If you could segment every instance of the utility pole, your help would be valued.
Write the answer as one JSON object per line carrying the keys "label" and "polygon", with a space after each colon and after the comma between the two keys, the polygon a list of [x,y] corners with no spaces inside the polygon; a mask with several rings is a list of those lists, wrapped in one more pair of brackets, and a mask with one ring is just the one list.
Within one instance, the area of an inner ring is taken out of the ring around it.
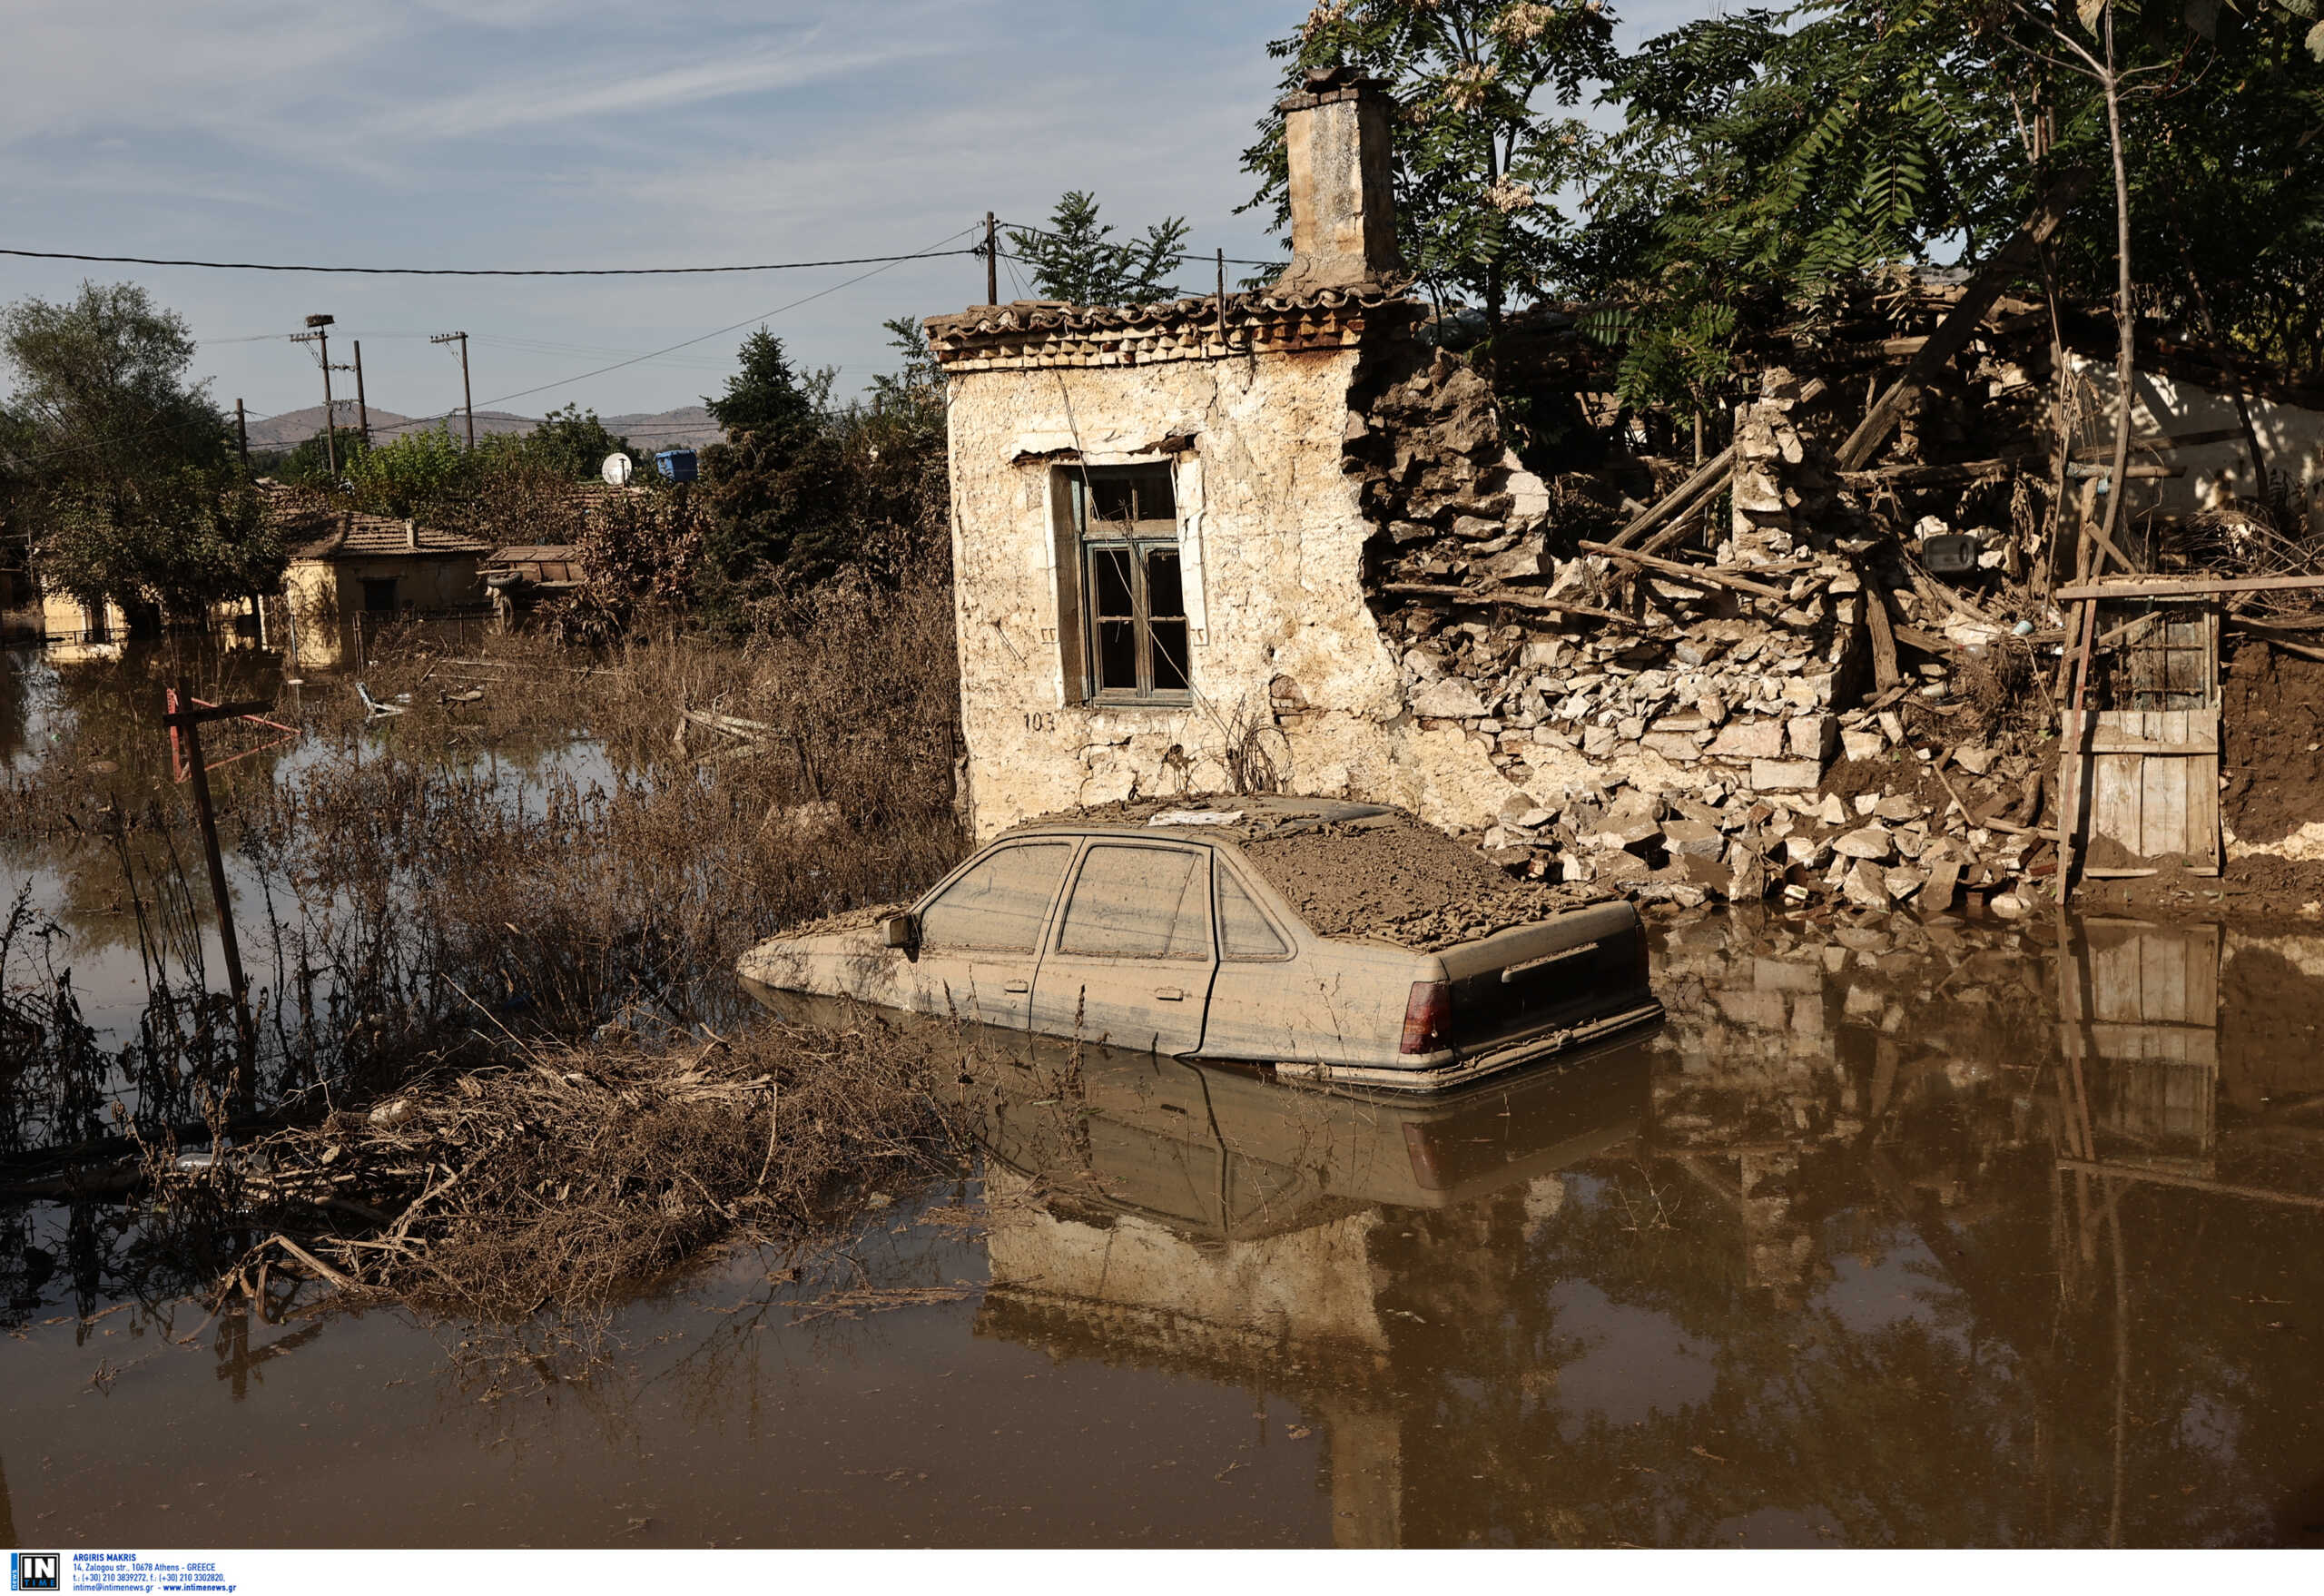
{"label": "utility pole", "polygon": [[249,466],[249,451],[247,435],[246,414],[243,400],[238,397],[236,403],[236,415],[238,447],[241,462],[246,472]]}
{"label": "utility pole", "polygon": [[989,211],[985,220],[985,245],[987,289],[986,303],[998,304],[998,263],[996,222],[994,213]]}
{"label": "utility pole", "polygon": [[310,332],[292,336],[292,342],[317,342],[323,376],[327,464],[330,476],[336,480],[339,469],[336,454],[335,419],[330,376],[331,368],[328,356],[328,328],[336,320],[330,314],[309,314],[304,320]]}
{"label": "utility pole", "polygon": [[358,391],[359,422],[360,435],[364,448],[368,451],[372,444],[368,418],[368,407],[365,392],[359,340],[353,340],[353,371]]}
{"label": "utility pole", "polygon": [[474,417],[468,353],[468,335],[464,330],[431,337],[429,342],[439,345],[458,341],[462,373],[467,446],[469,450],[473,450],[475,440]]}

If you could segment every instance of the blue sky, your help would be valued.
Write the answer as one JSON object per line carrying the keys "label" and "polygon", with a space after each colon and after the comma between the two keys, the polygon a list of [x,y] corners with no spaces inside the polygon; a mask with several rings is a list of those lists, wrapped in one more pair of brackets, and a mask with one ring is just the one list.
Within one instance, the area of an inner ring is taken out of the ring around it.
{"label": "blue sky", "polygon": [[[1064,4],[1059,0],[864,0],[830,6],[791,0],[676,0],[651,6],[540,0],[42,0],[14,15],[0,136],[0,243],[20,248],[212,259],[475,266],[627,266],[816,259],[921,251],[996,212],[1038,222],[1064,189],[1093,189],[1125,232],[1167,214],[1187,215],[1197,247],[1262,258],[1277,252],[1256,215],[1233,214],[1250,192],[1237,162],[1276,79],[1264,45],[1305,15],[1301,3]],[[968,257],[908,263],[841,288],[862,268],[671,280],[472,280],[320,277],[0,260],[0,299],[66,296],[83,278],[139,281],[192,323],[215,396],[265,413],[319,403],[320,382],[308,353],[280,340],[310,310],[335,314],[334,340],[362,339],[369,398],[389,410],[424,414],[458,404],[458,365],[425,335],[461,328],[472,334],[477,405],[533,413],[573,401],[608,413],[669,409],[718,389],[742,333],[582,381],[576,374],[833,291],[768,319],[803,364],[840,366],[844,394],[890,365],[881,320],[950,310],[982,298],[981,263]],[[1630,0],[1618,5],[1627,43],[1717,8],[1713,0]]]}

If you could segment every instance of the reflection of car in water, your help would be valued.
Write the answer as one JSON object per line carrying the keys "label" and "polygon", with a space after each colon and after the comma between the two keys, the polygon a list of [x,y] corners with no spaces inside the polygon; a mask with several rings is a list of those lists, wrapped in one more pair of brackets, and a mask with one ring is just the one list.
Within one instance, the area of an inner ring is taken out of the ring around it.
{"label": "reflection of car in water", "polygon": [[1649,1062],[1642,1049],[1624,1047],[1578,1063],[1544,1065],[1433,1098],[1307,1089],[1246,1069],[1081,1049],[1038,1040],[964,1071],[969,1118],[983,1148],[990,1280],[974,1320],[977,1336],[1030,1346],[1057,1360],[1085,1358],[1185,1373],[1244,1389],[1293,1394],[1328,1449],[1332,1537],[1344,1545],[1394,1545],[1405,1539],[1405,1426],[1395,1394],[1412,1377],[1412,1337],[1492,1333],[1447,1315],[1500,1315],[1489,1298],[1414,1269],[1410,1236],[1417,1224],[1468,1236],[1500,1218],[1548,1217],[1566,1200],[1562,1170],[1609,1153],[1638,1133],[1649,1107]]}
{"label": "reflection of car in water", "polygon": [[1283,1234],[1374,1204],[1418,1208],[1447,1207],[1588,1158],[1636,1133],[1649,1099],[1644,1054],[1627,1048],[1579,1062],[1512,1073],[1454,1093],[1431,1097],[1305,1089],[1251,1070],[1087,1048],[1077,1050],[1039,1039],[979,1059],[960,1085],[970,1128],[993,1162],[1029,1178],[1068,1203],[1138,1215],[1187,1232],[1226,1238]]}
{"label": "reflection of car in water", "polygon": [[904,911],[846,916],[759,944],[740,961],[739,972],[773,995],[847,996],[870,1003],[1163,1056],[1256,1063],[1341,1083],[1407,1089],[1442,1089],[1659,1020],[1639,915],[1624,901],[1578,903],[1552,889],[1513,884],[1468,848],[1394,809],[1331,801],[1243,797],[1226,809],[1174,812],[1154,802],[1087,819],[1031,823],[989,844]]}
{"label": "reflection of car in water", "polygon": [[1635,1134],[1649,1104],[1645,1056],[1629,1048],[1578,1065],[1544,1067],[1433,1098],[1299,1089],[1252,1071],[1085,1048],[1076,1066],[1064,1048],[1042,1043],[978,1064],[963,1085],[970,1128],[993,1161],[1034,1181],[1068,1205],[1137,1215],[1196,1236],[1251,1238],[1300,1230],[1371,1205],[1444,1208],[1590,1158]]}

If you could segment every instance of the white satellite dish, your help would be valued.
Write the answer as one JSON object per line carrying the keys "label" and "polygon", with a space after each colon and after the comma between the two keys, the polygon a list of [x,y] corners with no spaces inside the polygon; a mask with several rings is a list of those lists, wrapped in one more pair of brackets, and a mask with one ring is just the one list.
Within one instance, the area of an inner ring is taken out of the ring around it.
{"label": "white satellite dish", "polygon": [[626,486],[632,476],[635,468],[631,458],[625,453],[615,452],[606,457],[601,467],[601,477],[607,484],[617,487]]}

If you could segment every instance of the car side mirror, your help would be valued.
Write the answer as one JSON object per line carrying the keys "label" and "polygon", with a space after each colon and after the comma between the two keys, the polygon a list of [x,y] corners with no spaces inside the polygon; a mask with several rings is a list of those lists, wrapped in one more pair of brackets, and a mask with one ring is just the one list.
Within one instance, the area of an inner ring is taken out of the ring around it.
{"label": "car side mirror", "polygon": [[917,948],[920,939],[920,926],[917,915],[908,911],[888,917],[881,922],[884,946],[910,951]]}

